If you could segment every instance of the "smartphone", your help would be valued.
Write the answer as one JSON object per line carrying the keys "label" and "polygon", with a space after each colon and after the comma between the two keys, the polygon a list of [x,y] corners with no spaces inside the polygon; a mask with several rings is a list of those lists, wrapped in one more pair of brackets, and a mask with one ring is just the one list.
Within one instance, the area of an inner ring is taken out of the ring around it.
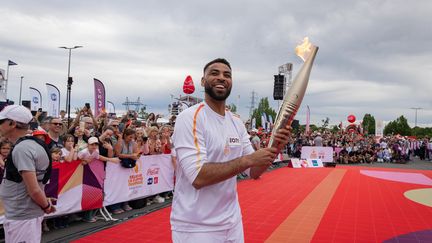
{"label": "smartphone", "polygon": [[40,108],[39,107],[38,112],[42,112],[42,108]]}
{"label": "smartphone", "polygon": [[38,122],[31,122],[29,123],[30,125],[31,130],[35,130],[38,129]]}
{"label": "smartphone", "polygon": [[81,131],[84,131],[85,129],[85,122],[83,121],[81,121],[79,126]]}
{"label": "smartphone", "polygon": [[85,103],[85,107],[88,109],[90,109],[90,103]]}

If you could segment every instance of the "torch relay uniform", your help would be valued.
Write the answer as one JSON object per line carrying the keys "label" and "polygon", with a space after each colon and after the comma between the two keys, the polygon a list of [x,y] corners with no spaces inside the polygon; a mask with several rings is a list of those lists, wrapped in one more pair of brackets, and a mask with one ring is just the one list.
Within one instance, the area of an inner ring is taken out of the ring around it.
{"label": "torch relay uniform", "polygon": [[171,219],[173,242],[244,242],[243,230],[240,207],[238,201],[236,176],[221,182],[204,187],[198,190],[194,188],[192,184],[205,163],[211,162],[218,163],[226,162],[250,154],[254,152],[244,125],[241,120],[228,111],[222,116],[211,109],[204,101],[187,109],[178,116],[173,136],[173,141],[177,156],[176,183],[172,206]]}

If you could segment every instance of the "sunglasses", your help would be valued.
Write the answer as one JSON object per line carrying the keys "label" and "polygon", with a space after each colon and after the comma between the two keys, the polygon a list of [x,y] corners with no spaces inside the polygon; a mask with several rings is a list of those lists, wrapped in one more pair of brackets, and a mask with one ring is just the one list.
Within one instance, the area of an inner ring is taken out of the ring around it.
{"label": "sunglasses", "polygon": [[3,119],[1,120],[0,121],[0,125],[4,123],[4,122],[8,120],[9,119]]}
{"label": "sunglasses", "polygon": [[60,126],[64,125],[61,123],[50,123],[53,125]]}

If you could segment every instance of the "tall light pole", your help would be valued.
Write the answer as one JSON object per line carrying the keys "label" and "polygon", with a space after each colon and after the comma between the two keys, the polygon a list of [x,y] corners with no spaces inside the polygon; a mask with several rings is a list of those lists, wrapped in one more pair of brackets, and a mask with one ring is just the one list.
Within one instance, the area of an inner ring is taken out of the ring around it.
{"label": "tall light pole", "polygon": [[21,105],[21,101],[22,87],[22,83],[24,76],[19,77],[21,78],[20,85],[19,101],[19,105]]}
{"label": "tall light pole", "polygon": [[415,127],[417,127],[417,111],[422,109],[424,108],[418,107],[411,107],[413,108],[409,108],[415,110]]}
{"label": "tall light pole", "polygon": [[69,47],[61,46],[63,47],[58,47],[64,49],[65,49],[69,51],[68,67],[68,71],[67,88],[66,106],[68,117],[68,129],[70,126],[70,108],[71,92],[71,88],[73,81],[71,76],[70,75],[71,53],[72,49],[82,48],[84,46],[79,46]]}

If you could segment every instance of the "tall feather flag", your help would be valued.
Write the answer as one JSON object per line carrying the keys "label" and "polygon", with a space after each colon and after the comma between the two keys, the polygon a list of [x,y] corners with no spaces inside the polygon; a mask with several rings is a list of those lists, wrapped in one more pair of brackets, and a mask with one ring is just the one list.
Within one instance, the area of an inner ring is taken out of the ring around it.
{"label": "tall feather flag", "polygon": [[60,101],[60,92],[58,88],[52,84],[46,83],[47,93],[47,106],[48,104],[47,110],[48,116],[57,117],[59,117]]}
{"label": "tall feather flag", "polygon": [[97,116],[103,111],[105,110],[105,88],[103,83],[99,80],[95,78],[94,79],[94,94],[95,104],[94,115]]}
{"label": "tall feather flag", "polygon": [[30,91],[31,110],[33,111],[37,111],[40,108],[42,108],[42,97],[40,91],[38,89],[31,87],[29,87]]}
{"label": "tall feather flag", "polygon": [[310,110],[309,106],[307,106],[306,119],[306,126],[305,130],[306,134],[309,134],[310,132]]}
{"label": "tall feather flag", "polygon": [[262,113],[261,120],[261,125],[265,131],[266,129],[267,131],[267,118],[265,113]]}

